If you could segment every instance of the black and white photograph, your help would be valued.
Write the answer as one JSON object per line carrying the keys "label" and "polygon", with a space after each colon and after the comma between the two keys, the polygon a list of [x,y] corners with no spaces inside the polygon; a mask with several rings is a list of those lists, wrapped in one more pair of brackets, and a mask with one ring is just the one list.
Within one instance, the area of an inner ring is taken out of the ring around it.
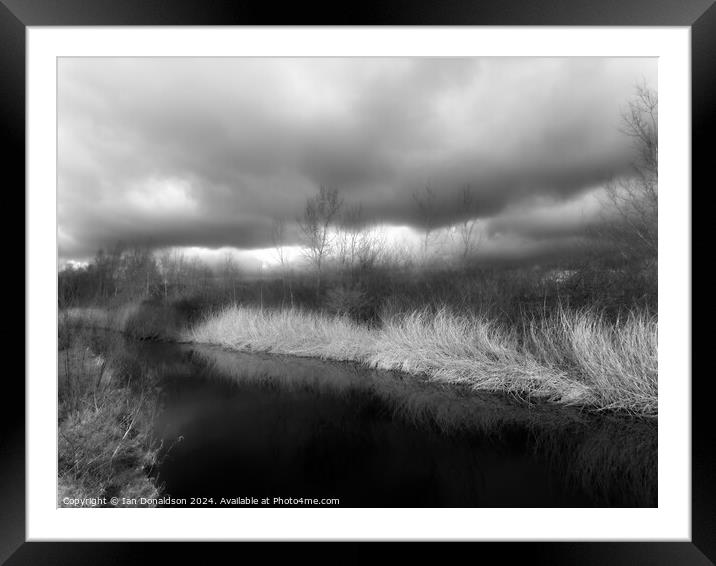
{"label": "black and white photograph", "polygon": [[58,507],[657,507],[658,353],[658,102],[656,57],[61,57],[57,59]]}

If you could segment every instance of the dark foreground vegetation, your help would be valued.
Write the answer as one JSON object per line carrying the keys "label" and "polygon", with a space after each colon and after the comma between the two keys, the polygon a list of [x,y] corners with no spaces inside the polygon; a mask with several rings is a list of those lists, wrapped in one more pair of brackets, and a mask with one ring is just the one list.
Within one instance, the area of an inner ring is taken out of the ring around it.
{"label": "dark foreground vegetation", "polygon": [[77,324],[62,316],[59,323],[58,386],[58,412],[59,424],[58,451],[58,506],[66,499],[107,498],[155,498],[159,492],[152,476],[160,447],[151,430],[157,404],[152,375],[140,362],[123,349],[121,340],[98,336],[85,326]]}

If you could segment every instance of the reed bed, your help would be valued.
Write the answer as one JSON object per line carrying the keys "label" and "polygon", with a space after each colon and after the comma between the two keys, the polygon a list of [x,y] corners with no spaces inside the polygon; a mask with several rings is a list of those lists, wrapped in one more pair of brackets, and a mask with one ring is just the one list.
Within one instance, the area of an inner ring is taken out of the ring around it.
{"label": "reed bed", "polygon": [[479,316],[458,314],[447,309],[427,310],[385,315],[380,326],[372,328],[358,324],[346,316],[335,316],[297,309],[271,310],[234,305],[209,313],[194,326],[180,333],[182,340],[217,345],[231,350],[267,352],[362,363],[368,367],[422,375],[433,381],[465,385],[476,390],[508,392],[525,399],[537,398],[568,405],[580,405],[602,410],[619,410],[641,415],[656,415],[658,410],[657,363],[657,318],[647,312],[632,313],[623,320],[608,322],[593,310],[571,311],[560,309],[553,315],[527,321],[519,332]]}

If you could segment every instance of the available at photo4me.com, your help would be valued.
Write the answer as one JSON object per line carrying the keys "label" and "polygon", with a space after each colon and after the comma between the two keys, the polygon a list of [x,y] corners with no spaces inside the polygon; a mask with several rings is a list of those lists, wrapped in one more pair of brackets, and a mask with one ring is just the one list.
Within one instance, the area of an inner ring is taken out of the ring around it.
{"label": "available at photo4me.com", "polygon": [[325,498],[321,499],[297,497],[264,497],[260,499],[255,497],[233,497],[229,498],[223,497],[217,500],[211,497],[193,498],[176,498],[169,496],[164,496],[151,498],[147,497],[114,497],[109,498],[103,497],[76,498],[64,497],[61,503],[66,507],[150,507],[168,507],[179,506],[183,507],[200,506],[227,506],[231,507],[244,506],[270,506],[325,505],[340,505],[340,500],[336,498]]}

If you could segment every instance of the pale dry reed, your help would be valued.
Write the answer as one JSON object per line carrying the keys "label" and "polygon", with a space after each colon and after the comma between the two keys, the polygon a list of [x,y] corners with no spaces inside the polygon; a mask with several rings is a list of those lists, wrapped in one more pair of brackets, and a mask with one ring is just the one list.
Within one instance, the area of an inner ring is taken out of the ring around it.
{"label": "pale dry reed", "polygon": [[649,415],[657,414],[657,319],[645,313],[631,315],[625,320],[610,324],[592,311],[559,311],[556,315],[528,324],[520,335],[484,318],[457,314],[444,309],[431,314],[428,310],[387,316],[379,328],[368,328],[342,316],[332,316],[299,310],[265,310],[242,306],[231,306],[210,314],[182,335],[186,341],[215,344],[231,350],[268,352],[362,363],[370,367],[422,375],[433,381],[466,385],[474,389],[507,392],[523,398],[540,398],[564,404],[583,405],[601,409],[614,409]]}

